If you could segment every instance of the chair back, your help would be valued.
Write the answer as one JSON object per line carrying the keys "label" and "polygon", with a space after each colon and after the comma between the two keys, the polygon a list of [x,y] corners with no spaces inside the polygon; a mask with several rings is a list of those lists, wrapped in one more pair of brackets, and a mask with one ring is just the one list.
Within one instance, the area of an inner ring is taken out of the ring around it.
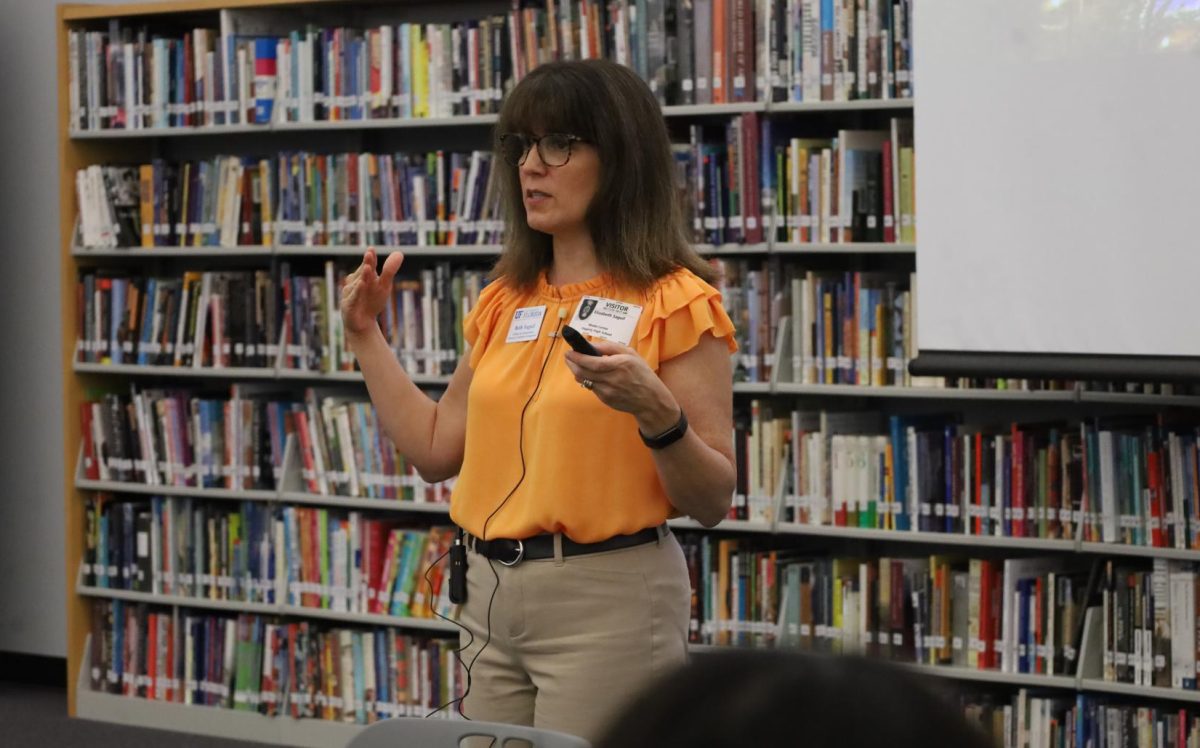
{"label": "chair back", "polygon": [[[416,717],[399,717],[373,723],[353,738],[345,748],[459,748],[464,738],[470,737],[491,738],[491,748],[515,748],[524,744],[513,740],[524,741],[534,748],[591,748],[590,743],[582,738],[564,733],[531,727],[457,719],[427,719]],[[487,741],[471,741],[487,747]]]}

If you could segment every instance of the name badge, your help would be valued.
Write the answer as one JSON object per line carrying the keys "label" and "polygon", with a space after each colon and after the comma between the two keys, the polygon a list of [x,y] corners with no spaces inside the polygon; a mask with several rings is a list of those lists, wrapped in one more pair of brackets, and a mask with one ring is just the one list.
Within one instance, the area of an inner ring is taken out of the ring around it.
{"label": "name badge", "polygon": [[538,336],[547,306],[518,308],[514,313],[507,336],[506,343],[534,341]]}
{"label": "name badge", "polygon": [[624,302],[592,296],[584,296],[577,307],[569,325],[580,332],[624,345],[629,345],[642,311],[641,306]]}

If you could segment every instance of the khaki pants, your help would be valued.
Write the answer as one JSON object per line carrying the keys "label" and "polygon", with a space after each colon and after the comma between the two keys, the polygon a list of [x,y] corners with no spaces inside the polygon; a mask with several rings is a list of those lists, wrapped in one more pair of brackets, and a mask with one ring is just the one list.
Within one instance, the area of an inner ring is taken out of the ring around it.
{"label": "khaki pants", "polygon": [[[690,584],[684,556],[675,536],[664,528],[657,541],[621,550],[561,558],[527,561],[508,567],[472,552],[468,553],[468,595],[459,620],[475,638],[461,653],[467,665],[483,649],[471,669],[471,687],[462,707],[466,717],[476,720],[528,725],[571,733],[595,742],[612,718],[652,678],[685,662],[690,606]],[[488,604],[496,589],[491,611],[491,639],[486,649]],[[465,646],[470,638],[464,631],[459,639]]]}

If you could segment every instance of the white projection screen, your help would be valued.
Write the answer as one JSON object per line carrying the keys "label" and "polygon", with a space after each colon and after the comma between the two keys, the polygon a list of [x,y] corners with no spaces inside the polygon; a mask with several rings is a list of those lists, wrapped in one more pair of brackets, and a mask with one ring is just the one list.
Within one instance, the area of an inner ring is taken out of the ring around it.
{"label": "white projection screen", "polygon": [[919,362],[950,352],[969,359],[976,354],[1070,354],[1077,357],[1200,357],[1200,0],[919,0],[914,10],[915,120]]}

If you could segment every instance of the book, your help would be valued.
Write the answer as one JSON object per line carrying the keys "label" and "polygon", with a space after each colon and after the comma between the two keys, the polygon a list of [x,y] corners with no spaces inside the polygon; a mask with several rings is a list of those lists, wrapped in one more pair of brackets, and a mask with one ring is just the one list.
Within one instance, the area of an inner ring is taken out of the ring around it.
{"label": "book", "polygon": [[402,154],[345,153],[341,154],[283,153],[270,157],[221,156],[175,163],[158,159],[132,167],[89,166],[76,174],[76,195],[80,220],[78,244],[82,249],[174,246],[230,248],[278,243],[289,245],[472,245],[499,243],[502,232],[498,189],[492,181],[491,152],[477,151],[466,153],[438,151],[430,153]]}
{"label": "book", "polygon": [[[795,648],[824,652],[863,653],[916,664],[1061,675],[1073,675],[1076,659],[1068,655],[1075,622],[1086,604],[1089,575],[1084,570],[1063,574],[1062,560],[1034,559],[1019,567],[1008,560],[1008,574],[990,573],[987,560],[946,555],[864,558],[841,556],[810,556],[794,551],[777,551],[760,542],[723,540],[706,535],[681,535],[695,597],[691,640],[696,643]],[[983,642],[993,636],[1001,643],[993,650]],[[983,656],[993,651],[1004,655],[1004,659]]]}
{"label": "book", "polygon": [[[466,680],[452,672],[460,668],[451,640],[401,634],[394,628],[342,627],[280,617],[244,614],[231,616],[186,609],[176,618],[167,607],[102,600],[93,603],[93,688],[145,699],[298,718],[336,718],[361,725],[396,716],[423,716],[463,692]],[[337,653],[336,668],[315,667],[315,653]]]}
{"label": "book", "polygon": [[246,33],[223,22],[221,30],[201,27],[169,33],[112,22],[106,31],[71,30],[68,35],[68,108],[73,131],[192,127],[459,116],[497,113],[502,96],[541,61],[607,56],[635,70],[664,105],[777,100],[800,101],[911,97],[913,91],[910,0],[848,4],[826,0],[702,0],[695,7],[657,0],[634,4],[588,1],[581,5],[520,3],[507,14],[482,14],[448,23],[399,23],[364,27],[310,25],[293,31],[282,21],[276,33]]}

